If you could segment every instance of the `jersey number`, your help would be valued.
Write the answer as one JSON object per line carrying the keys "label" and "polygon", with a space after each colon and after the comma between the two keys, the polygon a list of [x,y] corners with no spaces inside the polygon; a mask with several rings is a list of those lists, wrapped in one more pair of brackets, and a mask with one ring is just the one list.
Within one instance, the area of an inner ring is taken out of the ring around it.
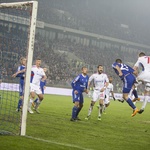
{"label": "jersey number", "polygon": [[129,69],[127,65],[123,64],[121,64],[121,68],[119,69],[129,71]]}

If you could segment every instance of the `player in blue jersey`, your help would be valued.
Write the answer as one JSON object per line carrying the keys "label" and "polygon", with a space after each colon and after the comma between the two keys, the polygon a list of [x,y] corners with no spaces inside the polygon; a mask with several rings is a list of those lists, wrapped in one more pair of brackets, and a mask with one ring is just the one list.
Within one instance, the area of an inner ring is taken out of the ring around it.
{"label": "player in blue jersey", "polygon": [[120,78],[123,82],[123,99],[127,101],[126,102],[130,105],[128,106],[131,106],[133,110],[132,116],[131,114],[132,117],[136,115],[138,112],[139,111],[133,103],[130,97],[130,94],[129,94],[134,88],[134,84],[136,81],[136,79],[134,75],[135,72],[134,69],[133,69],[129,66],[125,64],[123,64],[121,59],[116,59],[115,63],[112,64],[112,66],[115,72]]}
{"label": "player in blue jersey", "polygon": [[[44,91],[46,87],[46,80],[42,81],[41,79],[40,83],[40,87],[42,92],[43,95],[44,93]],[[38,100],[38,98],[36,98],[33,104],[33,108],[35,105],[34,105]],[[44,72],[46,73],[47,72],[47,68],[43,68]]]}
{"label": "player in blue jersey", "polygon": [[72,121],[81,120],[78,117],[78,115],[81,110],[83,106],[84,99],[83,98],[83,94],[81,93],[86,92],[84,93],[88,94],[87,85],[88,87],[88,82],[89,78],[87,74],[87,69],[86,67],[82,67],[82,73],[77,76],[72,82],[71,85],[73,90],[72,91],[72,96],[74,105],[72,109],[72,118],[69,120]]}
{"label": "player in blue jersey", "polygon": [[21,65],[19,66],[17,72],[11,76],[15,78],[16,77],[20,78],[19,85],[19,94],[20,98],[18,102],[17,111],[19,111],[22,107],[23,98],[24,86],[24,80],[25,74],[26,62],[26,58],[22,57],[20,60]]}

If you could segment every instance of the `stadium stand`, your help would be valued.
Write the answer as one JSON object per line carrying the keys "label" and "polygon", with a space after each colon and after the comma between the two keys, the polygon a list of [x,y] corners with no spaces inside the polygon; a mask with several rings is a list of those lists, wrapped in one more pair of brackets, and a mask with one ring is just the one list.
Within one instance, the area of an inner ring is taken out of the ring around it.
{"label": "stadium stand", "polygon": [[[120,9],[112,3],[110,4],[117,9],[110,8],[110,5],[107,5],[104,1],[99,2],[99,6],[89,0],[83,0],[82,2],[79,0],[74,1],[72,0],[67,1],[67,6],[64,0],[40,0],[39,3],[38,20],[45,21],[43,22],[66,27],[74,29],[95,33],[102,35],[108,36],[135,42],[140,43],[149,44],[150,32],[147,26],[143,27],[142,20],[144,14],[137,12],[136,17],[133,15],[127,18],[128,14],[132,14],[133,10],[132,11],[129,7],[127,15],[122,13],[125,11],[121,11],[122,7]],[[36,36],[34,58],[41,56],[43,62],[43,66],[48,67],[48,85],[55,86],[70,86],[70,82],[75,75],[76,77],[82,65],[87,65],[89,69],[89,74],[93,73],[96,69],[97,64],[101,64],[105,66],[105,71],[108,75],[112,75],[114,78],[114,84],[118,86],[114,90],[119,91],[120,82],[118,78],[116,78],[112,72],[111,64],[114,60],[114,58],[122,58],[126,62],[133,63],[137,58],[138,49],[135,51],[131,51],[127,50],[121,51],[120,48],[107,48],[109,47],[100,48],[92,45],[88,46],[70,40],[69,38],[49,40],[37,33]],[[2,60],[7,60],[6,68],[1,68],[3,76],[11,76],[13,72],[15,72],[18,65],[18,61],[20,57],[25,55],[25,50],[24,49],[26,42],[23,38],[27,37],[27,32],[21,28],[13,27],[9,27],[5,25],[0,24],[0,42],[1,40],[0,47],[1,56],[6,58]],[[24,11],[20,11],[20,16],[26,16]],[[15,15],[15,11],[10,11],[10,15]],[[5,2],[13,2],[13,0],[5,0]],[[102,2],[106,7],[100,7]],[[123,6],[125,10],[128,6]],[[13,56],[12,60],[8,58]],[[4,45],[12,45],[9,47]],[[133,11],[136,13],[136,10]],[[117,12],[120,11],[120,14]]]}

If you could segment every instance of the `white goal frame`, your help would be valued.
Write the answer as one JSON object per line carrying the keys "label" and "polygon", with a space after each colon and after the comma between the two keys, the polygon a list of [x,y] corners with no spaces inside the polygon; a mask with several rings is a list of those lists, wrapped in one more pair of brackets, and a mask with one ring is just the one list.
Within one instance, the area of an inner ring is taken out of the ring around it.
{"label": "white goal frame", "polygon": [[28,39],[27,52],[27,58],[26,73],[25,78],[24,95],[23,106],[21,120],[21,130],[20,134],[21,136],[25,136],[26,134],[26,128],[27,112],[28,105],[29,93],[30,82],[31,70],[32,62],[33,58],[34,44],[35,38],[36,26],[37,14],[38,6],[38,2],[36,1],[25,1],[27,2],[22,2],[6,3],[0,3],[0,8],[21,8],[31,6],[32,8],[31,18],[30,23],[28,35]]}

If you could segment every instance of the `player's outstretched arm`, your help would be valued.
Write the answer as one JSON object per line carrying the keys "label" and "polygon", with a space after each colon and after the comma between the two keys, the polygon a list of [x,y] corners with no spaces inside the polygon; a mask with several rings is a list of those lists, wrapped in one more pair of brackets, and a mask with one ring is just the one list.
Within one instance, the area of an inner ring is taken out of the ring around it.
{"label": "player's outstretched arm", "polygon": [[23,73],[27,70],[25,69],[18,71],[14,74],[12,76],[13,78],[18,77],[20,77],[19,74]]}

